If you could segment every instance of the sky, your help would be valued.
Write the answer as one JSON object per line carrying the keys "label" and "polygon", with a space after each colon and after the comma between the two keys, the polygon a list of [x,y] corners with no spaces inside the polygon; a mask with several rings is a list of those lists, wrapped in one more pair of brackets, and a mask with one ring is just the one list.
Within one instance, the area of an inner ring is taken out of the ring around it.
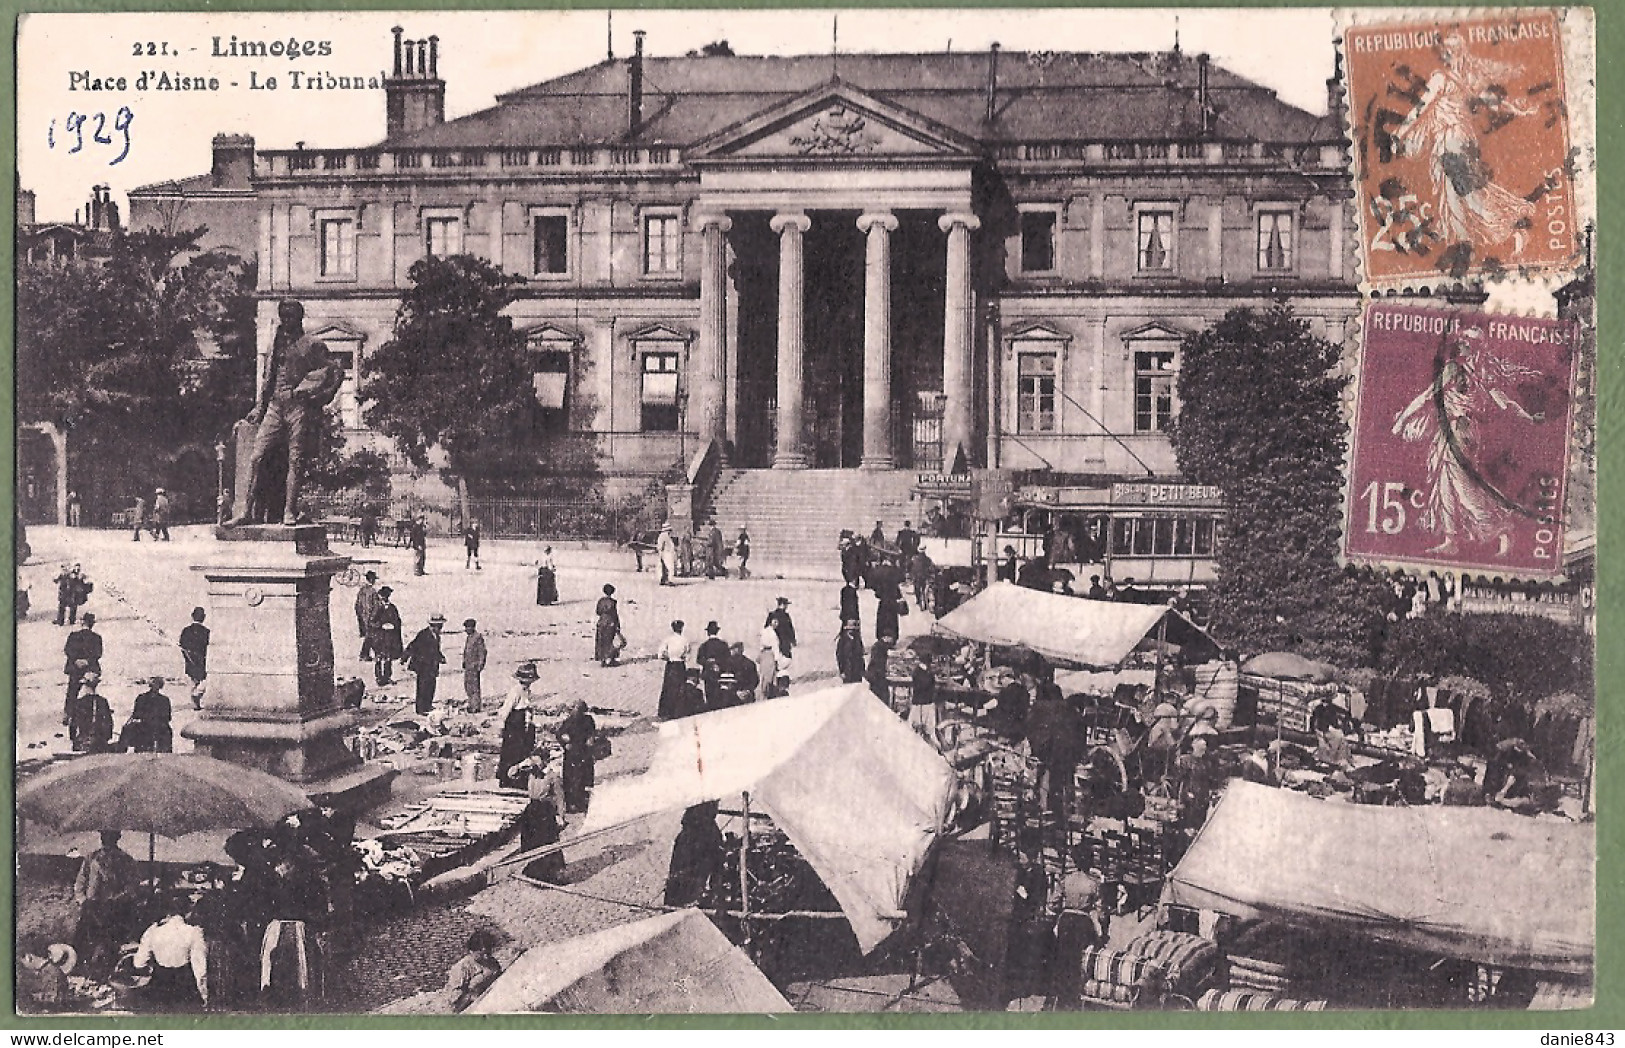
{"label": "sky", "polygon": [[[109,184],[118,200],[132,187],[209,172],[212,136],[221,132],[253,135],[259,148],[368,146],[384,137],[384,92],[294,90],[288,71],[367,77],[387,73],[392,62],[391,26],[402,25],[409,39],[438,35],[448,119],[490,107],[496,95],[597,63],[605,57],[610,22],[604,11],[169,13],[32,14],[24,16],[18,44],[18,162],[21,188],[35,190],[40,221],[71,220],[97,183]],[[1334,69],[1333,22],[1330,8],[1281,10],[1071,10],[615,10],[612,18],[615,55],[630,54],[633,29],[644,29],[650,56],[678,55],[725,38],[738,54],[828,54],[837,20],[840,52],[984,51],[995,40],[1009,51],[1152,51],[1172,48],[1176,31],[1183,51],[1210,53],[1216,63],[1275,90],[1283,100],[1318,114],[1325,112],[1325,82]],[[240,39],[328,44],[330,53],[297,59],[222,57],[234,35]],[[139,90],[141,73],[218,79],[219,90]],[[255,88],[275,76],[278,89]]]}

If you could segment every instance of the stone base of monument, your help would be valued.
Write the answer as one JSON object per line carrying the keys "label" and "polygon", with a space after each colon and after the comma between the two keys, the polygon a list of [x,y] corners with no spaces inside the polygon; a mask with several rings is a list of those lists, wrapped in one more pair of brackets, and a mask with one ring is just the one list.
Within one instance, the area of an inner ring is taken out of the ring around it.
{"label": "stone base of monument", "polygon": [[350,559],[330,553],[321,526],[252,525],[217,528],[218,543],[209,562],[192,567],[208,579],[208,623],[211,629],[208,688],[202,715],[183,731],[201,753],[266,771],[300,786],[319,803],[358,813],[387,799],[395,771],[365,764],[345,745],[344,734],[354,722],[354,712],[344,709],[335,691],[330,610],[331,578],[348,567]]}

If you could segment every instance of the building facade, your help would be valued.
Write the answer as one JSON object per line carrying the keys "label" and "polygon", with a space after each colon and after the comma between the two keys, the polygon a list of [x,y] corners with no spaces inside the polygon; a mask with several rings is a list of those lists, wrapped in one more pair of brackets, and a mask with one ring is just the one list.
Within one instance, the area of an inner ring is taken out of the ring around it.
{"label": "building facade", "polygon": [[713,441],[736,467],[953,470],[966,464],[1138,479],[1177,475],[1165,428],[1176,411],[1180,340],[1237,306],[1287,300],[1327,339],[1347,340],[1358,303],[1336,81],[1328,85],[1329,115],[1312,115],[1195,54],[972,53],[771,57],[645,57],[640,33],[636,53],[502,96],[492,109],[445,121],[439,40],[410,41],[396,31],[385,140],[367,149],[260,150],[254,168],[262,353],[269,350],[278,298],[305,302],[308,330],[328,343],[350,374],[338,408],[360,438],[357,363],[388,338],[411,265],[425,255],[474,253],[525,279],[511,314],[536,354],[535,393],[562,428],[594,434],[607,474],[656,475]]}

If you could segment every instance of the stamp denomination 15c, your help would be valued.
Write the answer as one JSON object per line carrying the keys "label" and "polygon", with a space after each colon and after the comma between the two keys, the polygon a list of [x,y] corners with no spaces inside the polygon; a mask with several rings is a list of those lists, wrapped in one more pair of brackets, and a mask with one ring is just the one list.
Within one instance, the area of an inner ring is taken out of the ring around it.
{"label": "stamp denomination 15c", "polygon": [[1366,309],[1357,389],[1343,550],[1348,561],[1470,570],[1517,578],[1551,577],[1561,574],[1571,406],[1579,332],[1574,322],[1375,303]]}
{"label": "stamp denomination 15c", "polygon": [[1560,20],[1550,11],[1517,11],[1480,19],[1416,21],[1348,29],[1344,35],[1365,281],[1388,286],[1563,272],[1579,261],[1581,223],[1576,220]]}

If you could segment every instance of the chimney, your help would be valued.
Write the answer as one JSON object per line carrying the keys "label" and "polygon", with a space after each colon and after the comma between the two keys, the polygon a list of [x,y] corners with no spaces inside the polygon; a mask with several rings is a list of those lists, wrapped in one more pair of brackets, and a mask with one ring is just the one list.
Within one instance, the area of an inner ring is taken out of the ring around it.
{"label": "chimney", "polygon": [[643,124],[643,99],[644,45],[645,31],[636,29],[633,34],[634,38],[634,51],[629,63],[628,134],[635,135]]}
{"label": "chimney", "polygon": [[997,100],[999,43],[995,42],[990,45],[988,61],[988,68],[985,92],[985,108],[984,123],[991,124],[995,121]]}
{"label": "chimney", "polygon": [[213,162],[211,172],[211,181],[214,188],[248,189],[253,171],[255,140],[252,136],[225,134],[216,134],[212,141]]}
{"label": "chimney", "polygon": [[1341,39],[1334,53],[1334,69],[1332,77],[1326,80],[1328,117],[1334,121],[1340,133],[1345,112],[1345,93],[1343,89]]}
{"label": "chimney", "polygon": [[1214,113],[1211,102],[1209,86],[1209,67],[1210,57],[1206,52],[1197,55],[1198,73],[1199,134],[1205,138],[1212,133]]}
{"label": "chimney", "polygon": [[36,200],[36,195],[33,190],[25,189],[19,189],[17,199],[17,216],[16,220],[19,227],[35,225],[37,221]]}
{"label": "chimney", "polygon": [[386,136],[391,139],[406,136],[443,122],[445,85],[438,75],[438,37],[433,35],[423,40],[403,39],[403,28],[392,27],[394,47],[393,75],[385,81],[386,101]]}

